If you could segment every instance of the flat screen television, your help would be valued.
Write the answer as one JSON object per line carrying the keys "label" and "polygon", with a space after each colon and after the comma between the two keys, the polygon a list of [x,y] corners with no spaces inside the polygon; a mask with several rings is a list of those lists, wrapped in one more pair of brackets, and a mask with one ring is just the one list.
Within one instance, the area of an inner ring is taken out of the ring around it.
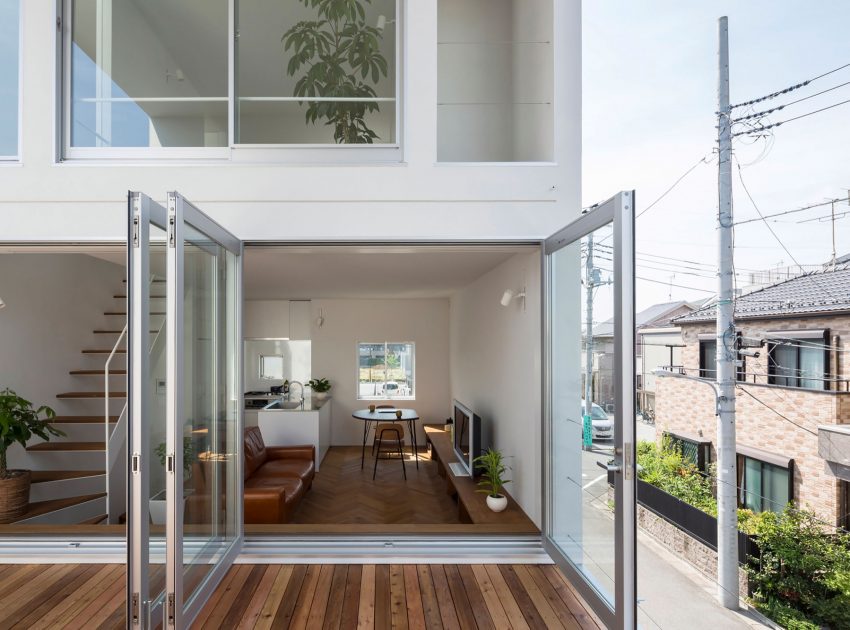
{"label": "flat screen television", "polygon": [[456,476],[475,476],[475,467],[472,461],[482,453],[482,426],[481,418],[464,405],[456,400],[453,403],[453,446],[455,454],[458,460],[457,465],[449,465]]}

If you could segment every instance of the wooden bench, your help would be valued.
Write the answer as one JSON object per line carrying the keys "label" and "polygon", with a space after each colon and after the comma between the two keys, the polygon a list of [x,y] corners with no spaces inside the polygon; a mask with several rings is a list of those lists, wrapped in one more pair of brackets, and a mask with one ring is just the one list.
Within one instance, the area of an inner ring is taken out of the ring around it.
{"label": "wooden bench", "polygon": [[479,488],[476,480],[467,476],[455,476],[449,467],[450,463],[458,461],[453,449],[450,432],[445,430],[442,425],[425,425],[426,442],[431,447],[431,459],[437,463],[439,475],[446,479],[446,493],[457,500],[460,523],[511,525],[518,533],[539,533],[539,530],[518,504],[507,492],[503,491],[508,500],[508,507],[502,512],[493,512],[486,504],[486,493],[476,492]]}

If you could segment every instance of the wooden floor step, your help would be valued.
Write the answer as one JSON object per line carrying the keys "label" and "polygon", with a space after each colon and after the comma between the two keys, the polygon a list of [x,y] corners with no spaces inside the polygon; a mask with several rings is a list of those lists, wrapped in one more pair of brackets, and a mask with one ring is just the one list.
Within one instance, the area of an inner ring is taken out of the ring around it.
{"label": "wooden floor step", "polygon": [[[113,351],[112,349],[85,349],[81,351],[84,354],[103,354],[110,355]],[[126,354],[127,350],[125,349],[118,349],[114,352],[117,354]]]}
{"label": "wooden floor step", "polygon": [[[59,399],[102,399],[106,397],[106,392],[102,391],[85,391],[83,392],[69,392],[61,393],[56,396]],[[116,391],[109,391],[109,398],[126,398],[127,396],[126,392]]]}
{"label": "wooden floor step", "polygon": [[30,503],[28,509],[16,522],[24,520],[83,503],[104,497],[107,493],[97,493],[99,494],[86,495],[62,499],[57,499],[38,502]]}
{"label": "wooden floor step", "polygon": [[79,524],[86,525],[96,525],[100,524],[108,518],[108,514],[101,514],[103,515],[98,515],[90,519],[84,520]]}
{"label": "wooden floor step", "polygon": [[[75,416],[63,415],[54,417],[50,422],[54,424],[104,424],[104,415],[79,415]],[[114,423],[118,421],[118,416],[110,416],[110,423]]]}
{"label": "wooden floor step", "polygon": [[88,477],[104,475],[106,471],[100,470],[78,471],[60,471],[31,471],[31,479],[32,483],[39,483],[57,481],[76,479]]}
{"label": "wooden floor step", "polygon": [[[69,371],[69,375],[82,376],[88,375],[105,376],[105,369],[81,369],[79,370],[75,370]],[[123,375],[127,374],[126,370],[120,369],[110,369],[109,374],[112,376]]]}
{"label": "wooden floor step", "polygon": [[44,442],[30,446],[25,449],[29,452],[50,452],[73,451],[105,451],[105,442],[69,442],[71,441],[61,442],[57,441],[55,442]]}

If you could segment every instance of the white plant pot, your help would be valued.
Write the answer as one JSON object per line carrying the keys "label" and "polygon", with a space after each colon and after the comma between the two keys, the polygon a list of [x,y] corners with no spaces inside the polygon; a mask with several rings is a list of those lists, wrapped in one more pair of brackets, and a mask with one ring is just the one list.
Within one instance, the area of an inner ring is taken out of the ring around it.
{"label": "white plant pot", "polygon": [[488,494],[486,500],[487,505],[492,511],[496,512],[500,512],[506,509],[508,502],[507,498],[503,495],[499,495],[495,497]]}
{"label": "white plant pot", "polygon": [[[149,509],[151,522],[156,525],[165,525],[167,520],[167,509],[166,492],[164,489],[149,500]],[[185,504],[188,497],[184,495],[184,512],[185,510]],[[191,491],[186,491],[188,495]]]}
{"label": "white plant pot", "polygon": [[330,396],[330,392],[313,392],[312,396],[314,400],[316,400],[320,402],[326,401]]}

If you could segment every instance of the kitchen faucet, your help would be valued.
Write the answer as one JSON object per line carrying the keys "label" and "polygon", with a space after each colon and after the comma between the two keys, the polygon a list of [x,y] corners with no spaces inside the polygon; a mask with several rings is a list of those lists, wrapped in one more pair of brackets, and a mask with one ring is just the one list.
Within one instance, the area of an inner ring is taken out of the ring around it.
{"label": "kitchen faucet", "polygon": [[304,392],[305,388],[304,384],[298,381],[290,381],[289,386],[289,394],[288,394],[290,401],[292,397],[292,389],[293,385],[297,384],[300,388],[300,400],[302,408],[304,404]]}

